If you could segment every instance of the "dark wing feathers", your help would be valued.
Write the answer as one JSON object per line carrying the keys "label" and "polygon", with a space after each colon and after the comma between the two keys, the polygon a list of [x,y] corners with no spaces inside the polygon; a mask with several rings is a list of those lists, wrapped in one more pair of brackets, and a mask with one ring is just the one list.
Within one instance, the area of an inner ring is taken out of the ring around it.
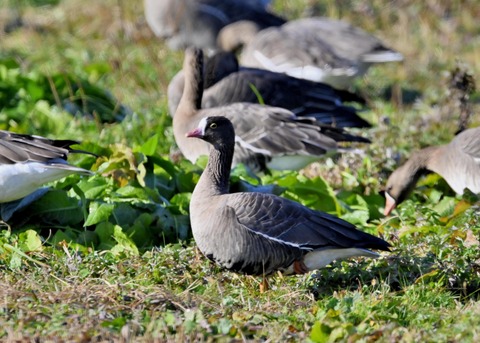
{"label": "dark wing feathers", "polygon": [[306,208],[292,201],[269,194],[257,193],[234,193],[227,196],[227,205],[233,208],[239,223],[249,230],[253,231],[275,240],[279,240],[291,245],[296,245],[304,249],[316,249],[332,247],[337,248],[348,248],[353,247],[371,249],[388,250],[389,244],[381,239],[356,229],[354,225],[331,215]]}
{"label": "dark wing feathers", "polygon": [[5,164],[13,164],[19,162],[33,161],[40,162],[46,162],[53,159],[66,159],[69,152],[73,151],[69,145],[78,144],[78,142],[67,140],[51,140],[43,137],[27,135],[17,134],[6,131],[0,131],[0,163]]}
{"label": "dark wing feathers", "polygon": [[[354,108],[342,105],[342,101],[355,101],[365,103],[362,98],[346,91],[338,91],[328,85],[307,80],[299,79],[284,74],[251,68],[245,68],[233,73],[222,79],[205,91],[202,106],[206,108],[215,107],[237,102],[245,102],[258,103],[262,100],[266,104],[273,106],[285,108],[290,110],[299,116],[310,116],[325,124],[333,124],[339,127],[369,127],[370,124],[358,116]],[[260,98],[252,88],[260,94]]]}
{"label": "dark wing feathers", "polygon": [[369,141],[363,138],[350,135],[340,128],[325,127],[319,124],[312,118],[299,118],[288,110],[281,108],[249,103],[237,103],[226,106],[211,108],[204,110],[204,116],[225,116],[234,124],[236,135],[236,143],[234,159],[235,163],[242,163],[263,170],[269,161],[275,157],[295,155],[299,156],[320,156],[337,149],[337,141]]}
{"label": "dark wing feathers", "polygon": [[238,135],[244,142],[253,146],[258,149],[270,151],[272,155],[286,155],[290,154],[317,155],[323,155],[325,151],[337,149],[337,144],[333,139],[323,134],[317,126],[313,125],[308,125],[297,121],[290,111],[280,108],[243,103],[238,103],[228,107],[231,109],[235,109],[236,115],[233,111],[224,113],[232,122]]}
{"label": "dark wing feathers", "polygon": [[279,26],[284,24],[285,20],[257,6],[253,6],[247,3],[241,1],[209,0],[198,0],[199,5],[213,6],[217,12],[221,12],[224,17],[225,24],[235,22],[241,20],[249,20],[253,21],[262,28],[273,26]]}

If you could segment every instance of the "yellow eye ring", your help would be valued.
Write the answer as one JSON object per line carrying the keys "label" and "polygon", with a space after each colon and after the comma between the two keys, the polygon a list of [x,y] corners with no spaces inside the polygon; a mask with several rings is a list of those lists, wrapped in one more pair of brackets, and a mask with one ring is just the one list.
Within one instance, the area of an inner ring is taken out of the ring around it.
{"label": "yellow eye ring", "polygon": [[210,126],[211,129],[216,129],[217,128],[217,124],[215,123],[211,123]]}

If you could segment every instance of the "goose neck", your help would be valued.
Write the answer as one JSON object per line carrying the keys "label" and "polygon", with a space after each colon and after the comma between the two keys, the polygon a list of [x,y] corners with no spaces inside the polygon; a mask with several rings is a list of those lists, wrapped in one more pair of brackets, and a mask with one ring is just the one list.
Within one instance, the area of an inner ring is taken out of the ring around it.
{"label": "goose neck", "polygon": [[214,194],[226,194],[229,190],[229,180],[233,155],[233,149],[226,146],[221,146],[211,150],[207,166],[203,174],[202,174],[200,182],[204,183]]}

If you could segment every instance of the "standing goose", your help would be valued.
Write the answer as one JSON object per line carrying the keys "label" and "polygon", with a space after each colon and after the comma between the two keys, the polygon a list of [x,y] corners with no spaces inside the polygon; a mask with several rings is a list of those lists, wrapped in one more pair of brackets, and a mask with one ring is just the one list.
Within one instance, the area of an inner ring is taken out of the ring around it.
{"label": "standing goose", "polygon": [[90,171],[70,165],[66,161],[68,154],[72,152],[85,152],[76,150],[72,150],[70,146],[79,143],[71,140],[51,140],[43,137],[18,134],[6,131],[0,131],[0,203],[13,201],[24,197],[31,193],[44,184],[52,181],[60,179],[74,173],[86,175],[94,175]]}
{"label": "standing goose", "polygon": [[[298,79],[282,73],[278,73],[262,69],[248,68],[239,68],[237,59],[232,53],[220,52],[208,59],[204,71],[205,78],[204,83],[205,89],[202,100],[202,108],[211,108],[239,102],[259,103],[261,101],[267,105],[284,108],[289,110],[299,117],[309,116],[324,124],[340,127],[369,127],[370,124],[358,116],[354,107],[344,105],[342,101],[353,101],[365,104],[364,100],[357,95],[343,90],[337,90],[326,84],[302,79]],[[170,114],[174,115],[183,92],[184,84],[184,74],[181,70],[171,81],[168,88],[168,101]]]}
{"label": "standing goose", "polygon": [[267,11],[265,6],[266,1],[256,0],[243,1],[239,0],[144,0],[144,13],[148,24],[156,36],[166,40],[170,48],[178,50],[190,46],[195,46],[201,48],[215,49],[218,32],[226,25],[241,20],[248,20],[254,22],[261,28],[282,25],[285,20]]}
{"label": "standing goose", "polygon": [[465,187],[474,193],[480,193],[480,127],[466,130],[457,135],[449,144],[424,148],[414,153],[407,162],[393,172],[388,179],[385,191],[386,202],[385,207],[384,214],[389,215],[394,208],[408,197],[420,177],[429,172],[434,172],[442,176],[454,191],[458,194],[463,194]]}
{"label": "standing goose", "polygon": [[279,27],[273,27],[262,30],[254,23],[245,21],[234,23],[224,28],[219,34],[218,43],[221,48],[230,51],[244,44],[240,60],[241,64],[250,67],[255,67],[288,74],[295,77],[320,82],[324,82],[336,88],[343,89],[349,86],[355,77],[362,76],[371,64],[376,63],[401,61],[404,57],[397,52],[384,46],[380,40],[362,30],[343,21],[320,17],[293,20]]}
{"label": "standing goose", "polygon": [[377,257],[378,254],[367,249],[389,250],[389,243],[379,238],[358,230],[351,224],[334,216],[307,208],[293,201],[270,194],[258,193],[229,193],[229,176],[234,153],[235,135],[232,123],[224,117],[208,117],[201,120],[198,127],[187,134],[187,137],[196,137],[212,145],[207,166],[193,192],[190,204],[190,217],[193,236],[199,248],[205,256],[228,270],[255,275],[267,275],[278,270],[288,274],[296,273],[300,274],[324,267],[334,260],[358,256]]}
{"label": "standing goose", "polygon": [[357,141],[366,142],[364,138],[350,135],[341,129],[318,124],[313,118],[298,118],[290,111],[280,108],[249,103],[237,103],[226,106],[206,109],[201,109],[201,103],[203,91],[203,55],[201,50],[194,48],[190,48],[186,50],[183,69],[185,73],[185,88],[180,102],[173,119],[173,129],[176,142],[185,157],[194,163],[202,155],[208,155],[210,148],[208,143],[186,139],[185,134],[196,127],[202,118],[223,114],[233,122],[237,129],[235,140],[235,154],[233,160],[234,165],[243,163],[255,171],[263,171],[269,168],[283,170],[301,169],[326,153],[336,151],[338,147],[337,141]]}

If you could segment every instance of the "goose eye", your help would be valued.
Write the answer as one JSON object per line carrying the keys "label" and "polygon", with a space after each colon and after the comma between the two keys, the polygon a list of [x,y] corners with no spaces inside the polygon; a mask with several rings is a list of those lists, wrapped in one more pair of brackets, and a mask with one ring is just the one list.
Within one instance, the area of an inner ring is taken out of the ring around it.
{"label": "goose eye", "polygon": [[211,123],[210,126],[211,129],[216,129],[217,128],[217,124],[215,123]]}

